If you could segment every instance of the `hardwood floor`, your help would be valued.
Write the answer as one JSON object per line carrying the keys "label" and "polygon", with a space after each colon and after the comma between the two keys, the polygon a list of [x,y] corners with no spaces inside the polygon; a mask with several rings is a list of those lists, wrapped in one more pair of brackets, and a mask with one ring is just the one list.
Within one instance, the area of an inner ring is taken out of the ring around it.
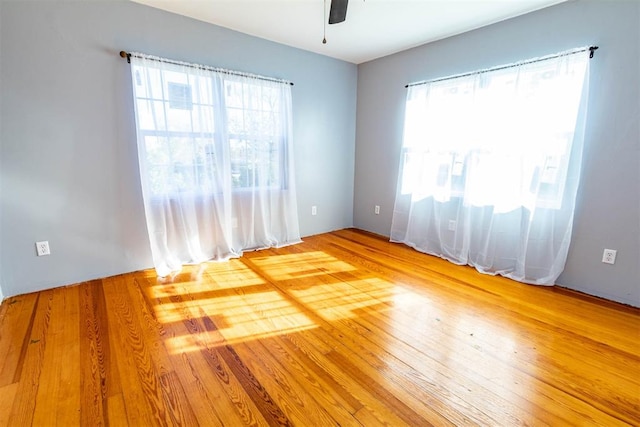
{"label": "hardwood floor", "polygon": [[188,425],[217,426],[256,425],[341,426],[515,425],[640,425],[640,310],[557,288],[536,287],[478,273],[353,229],[306,238],[304,243],[279,249],[248,253],[240,260],[189,267],[171,280],[160,281],[149,270],[6,299],[0,309],[0,426]]}

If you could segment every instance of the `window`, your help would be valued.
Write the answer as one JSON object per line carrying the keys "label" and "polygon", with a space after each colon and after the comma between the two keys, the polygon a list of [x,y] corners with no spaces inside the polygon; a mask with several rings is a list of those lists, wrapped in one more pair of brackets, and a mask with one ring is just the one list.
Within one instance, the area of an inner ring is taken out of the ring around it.
{"label": "window", "polygon": [[455,197],[464,197],[466,202],[479,206],[491,205],[507,211],[515,207],[535,205],[558,209],[561,205],[582,87],[582,80],[574,77],[584,73],[584,64],[573,64],[560,67],[555,63],[540,61],[524,67],[515,67],[412,87],[406,103],[405,140],[403,148],[403,163],[402,192],[427,197],[433,196],[442,201]]}
{"label": "window", "polygon": [[563,270],[569,246],[578,185],[587,108],[589,49],[579,49],[550,57],[410,86],[407,94],[401,162],[390,240],[405,243],[421,251],[446,258],[455,263],[472,265],[482,272],[503,275],[526,283],[553,284]]}
{"label": "window", "polygon": [[243,188],[258,185],[275,188],[282,186],[283,164],[281,144],[278,135],[278,131],[282,126],[280,116],[282,111],[281,102],[277,92],[274,88],[253,87],[248,90],[246,84],[232,81],[225,81],[225,101],[227,108],[228,130],[231,158],[231,175],[234,188]]}
{"label": "window", "polygon": [[183,263],[197,263],[213,259],[220,260],[241,256],[243,251],[292,244],[300,241],[293,167],[291,86],[288,82],[135,53],[130,55],[137,128],[137,141],[140,178],[150,245],[156,271],[161,277],[179,271]]}
{"label": "window", "polygon": [[234,191],[249,188],[281,188],[285,181],[286,166],[284,154],[283,122],[282,92],[279,88],[259,80],[248,82],[233,75],[215,76],[201,76],[186,70],[178,71],[134,65],[134,90],[138,119],[139,135],[144,141],[146,164],[150,190],[154,195],[183,193],[204,194],[222,190],[228,179]]}

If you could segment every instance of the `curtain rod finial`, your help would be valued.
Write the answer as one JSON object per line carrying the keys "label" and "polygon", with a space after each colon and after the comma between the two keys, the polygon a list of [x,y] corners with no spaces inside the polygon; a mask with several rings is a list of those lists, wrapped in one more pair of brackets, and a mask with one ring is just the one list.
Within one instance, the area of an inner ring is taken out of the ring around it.
{"label": "curtain rod finial", "polygon": [[126,58],[128,63],[130,63],[130,54],[125,51],[120,51],[119,55],[123,58]]}

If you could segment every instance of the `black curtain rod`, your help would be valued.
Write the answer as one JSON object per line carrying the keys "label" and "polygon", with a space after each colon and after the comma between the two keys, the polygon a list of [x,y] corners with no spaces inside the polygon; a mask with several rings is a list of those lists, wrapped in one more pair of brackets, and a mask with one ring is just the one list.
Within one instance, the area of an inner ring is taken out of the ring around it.
{"label": "black curtain rod", "polygon": [[[262,76],[249,73],[237,72],[230,70],[223,69],[201,65],[172,60],[163,58],[144,56],[144,58],[153,60],[159,62],[187,66],[193,68],[218,72],[233,75],[255,78],[261,80],[269,81],[273,82],[290,84],[292,87],[295,83],[284,80]],[[126,58],[128,63],[131,63],[130,56],[143,57],[124,51],[120,51],[119,55],[123,58]]]}
{"label": "black curtain rod", "polygon": [[561,56],[575,54],[589,50],[590,52],[589,58],[593,58],[595,49],[596,51],[599,47],[597,46],[591,46],[589,47],[547,56],[544,57],[516,63],[505,65],[495,67],[451,76],[432,80],[429,80],[412,83],[405,85],[405,88],[431,83],[449,80],[456,78],[464,77],[485,72],[495,71],[510,68],[516,66],[534,63]]}

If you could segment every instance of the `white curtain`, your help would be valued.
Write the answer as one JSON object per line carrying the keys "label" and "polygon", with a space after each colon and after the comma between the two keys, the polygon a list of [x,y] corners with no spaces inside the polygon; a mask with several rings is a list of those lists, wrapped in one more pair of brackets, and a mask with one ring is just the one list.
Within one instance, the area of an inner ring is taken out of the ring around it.
{"label": "white curtain", "polygon": [[139,165],[148,231],[154,264],[158,274],[163,277],[181,269],[182,264],[240,257],[243,251],[291,244],[300,242],[297,212],[291,132],[291,87],[289,83],[138,54],[131,54],[131,67],[136,116]]}
{"label": "white curtain", "polygon": [[525,283],[552,285],[563,270],[569,247],[580,173],[588,92],[589,51],[585,50],[483,72],[409,87],[406,104],[404,135],[397,192],[391,231],[391,241],[404,243],[420,251],[445,258],[456,264],[475,266],[479,272],[503,275]]}

